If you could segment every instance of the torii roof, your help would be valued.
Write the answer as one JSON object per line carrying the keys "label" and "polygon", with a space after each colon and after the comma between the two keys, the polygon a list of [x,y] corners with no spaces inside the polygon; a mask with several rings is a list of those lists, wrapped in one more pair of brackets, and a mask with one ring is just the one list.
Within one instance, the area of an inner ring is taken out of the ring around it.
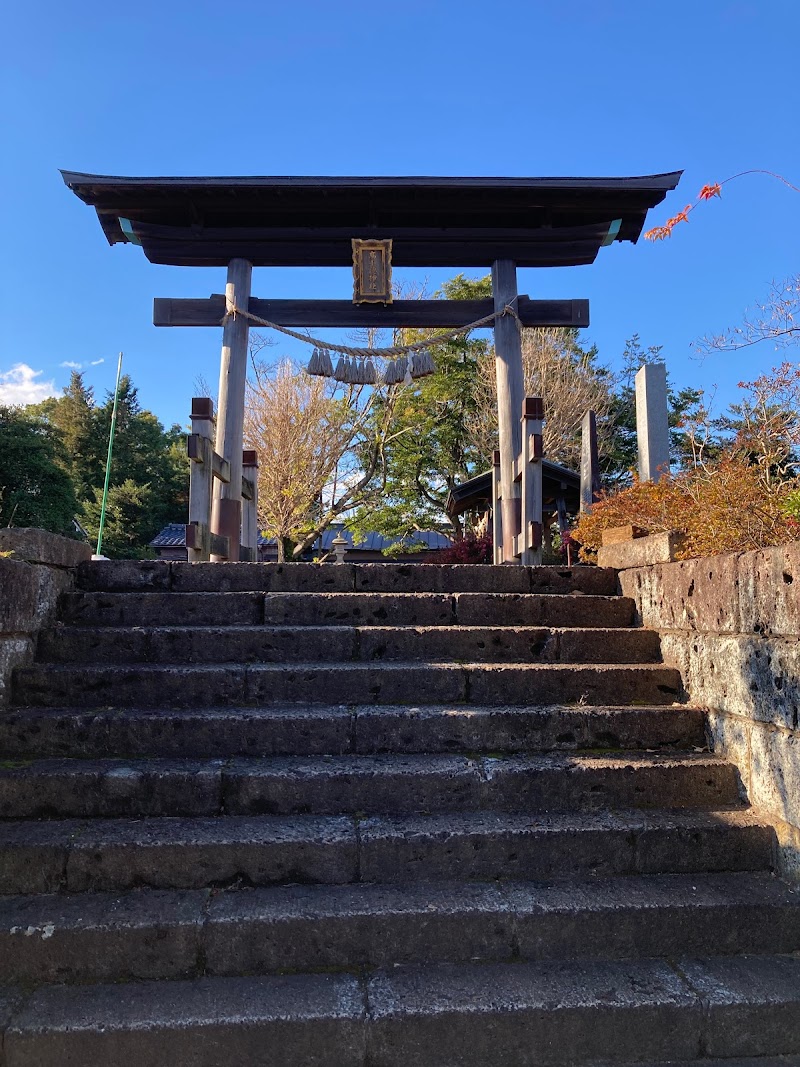
{"label": "torii roof", "polygon": [[520,266],[554,266],[592,263],[602,245],[615,241],[637,241],[649,209],[660,203],[679,181],[682,171],[630,178],[420,177],[113,177],[61,171],[65,182],[82,201],[95,208],[109,243],[139,243],[152,263],[192,266],[220,266],[239,256],[258,266],[351,266],[351,238],[392,238],[392,262],[398,266],[488,267],[496,259],[512,259]]}

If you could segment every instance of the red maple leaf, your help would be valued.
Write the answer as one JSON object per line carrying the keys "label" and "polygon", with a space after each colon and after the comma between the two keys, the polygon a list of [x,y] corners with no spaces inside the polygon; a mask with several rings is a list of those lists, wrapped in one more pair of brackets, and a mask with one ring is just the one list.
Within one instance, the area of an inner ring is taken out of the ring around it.
{"label": "red maple leaf", "polygon": [[698,199],[703,200],[709,200],[716,196],[721,198],[721,187],[719,183],[715,183],[713,184],[708,184],[703,186],[698,195]]}

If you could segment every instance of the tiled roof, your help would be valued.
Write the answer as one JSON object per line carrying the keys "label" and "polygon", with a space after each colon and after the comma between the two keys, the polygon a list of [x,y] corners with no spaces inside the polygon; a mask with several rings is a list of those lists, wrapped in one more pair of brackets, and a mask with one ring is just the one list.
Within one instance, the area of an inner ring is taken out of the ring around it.
{"label": "tiled roof", "polygon": [[[421,531],[406,539],[390,538],[374,532],[367,533],[364,539],[357,544],[356,548],[363,551],[380,552],[404,539],[407,544],[420,544],[420,549],[443,549],[451,546],[451,541],[446,535],[433,531]],[[160,532],[150,543],[151,548],[178,548],[185,547],[185,526],[181,523],[171,523],[163,528]],[[321,537],[323,551],[330,551],[333,539],[341,533],[352,548],[353,539],[349,531],[334,527],[325,531]],[[274,538],[268,539],[259,533],[259,546],[263,547],[276,543]]]}
{"label": "tiled roof", "polygon": [[427,549],[443,549],[449,547],[452,542],[447,536],[435,531],[422,531],[405,538],[392,538],[373,532],[368,532],[363,539],[353,546],[353,538],[351,533],[345,529],[335,528],[330,528],[322,534],[322,550],[326,551],[330,550],[332,541],[341,534],[351,547],[355,547],[363,551],[380,552],[401,541],[408,545],[415,544],[420,544],[420,550]]}
{"label": "tiled roof", "polygon": [[[149,543],[151,548],[176,548],[185,547],[185,525],[182,523],[171,523],[163,528],[155,538]],[[275,543],[274,539],[268,539],[259,533],[259,546],[264,546]]]}

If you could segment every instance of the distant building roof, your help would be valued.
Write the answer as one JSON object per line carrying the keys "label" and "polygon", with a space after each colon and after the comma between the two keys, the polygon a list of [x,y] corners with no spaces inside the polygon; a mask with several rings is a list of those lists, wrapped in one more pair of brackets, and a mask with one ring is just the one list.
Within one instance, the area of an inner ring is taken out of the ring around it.
{"label": "distant building roof", "polygon": [[[178,548],[185,547],[185,525],[182,523],[171,523],[164,527],[154,539],[148,544],[153,548]],[[268,539],[259,534],[259,546],[265,546],[274,542],[274,539]]]}
{"label": "distant building roof", "polygon": [[[435,531],[422,531],[406,538],[390,538],[371,531],[354,547],[352,533],[339,526],[333,526],[322,533],[321,544],[314,546],[328,552],[335,537],[341,534],[351,546],[359,550],[373,552],[381,552],[402,540],[409,544],[419,544],[426,550],[444,549],[450,546],[452,542],[447,536]],[[163,528],[155,538],[149,543],[151,548],[185,548],[185,525],[181,523],[171,523]],[[266,538],[259,532],[259,548],[275,544],[275,538]]]}
{"label": "distant building roof", "polygon": [[453,541],[445,535],[436,531],[420,531],[403,538],[390,538],[375,532],[368,532],[363,539],[354,545],[352,535],[348,530],[335,526],[328,529],[322,534],[321,547],[323,551],[329,551],[335,537],[341,535],[351,546],[363,551],[380,552],[402,541],[408,545],[419,544],[427,550],[434,549],[444,549],[450,547]]}

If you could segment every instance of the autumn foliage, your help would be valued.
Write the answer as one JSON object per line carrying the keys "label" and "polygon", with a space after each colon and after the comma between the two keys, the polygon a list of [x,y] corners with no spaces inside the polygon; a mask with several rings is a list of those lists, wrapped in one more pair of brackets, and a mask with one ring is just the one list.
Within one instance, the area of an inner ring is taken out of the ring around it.
{"label": "autumn foliage", "polygon": [[479,535],[469,532],[463,536],[456,539],[450,548],[440,551],[437,557],[437,562],[444,564],[480,564],[491,563],[493,558],[492,539],[490,534]]}
{"label": "autumn foliage", "polygon": [[704,201],[710,200],[716,197],[721,198],[722,187],[729,182],[749,174],[764,174],[777,179],[794,191],[800,191],[798,188],[781,175],[762,169],[750,169],[731,176],[721,182],[706,184],[700,190],[694,203],[687,204],[683,210],[677,213],[666,221],[662,226],[658,226],[646,231],[644,235],[647,240],[656,241],[671,237],[675,226],[682,222],[688,222],[688,217],[692,210]]}
{"label": "autumn foliage", "polygon": [[663,477],[656,483],[635,481],[632,486],[612,495],[605,496],[593,506],[591,513],[582,517],[572,534],[582,545],[581,555],[585,561],[593,560],[601,543],[603,530],[632,524],[651,533],[675,530],[684,536],[677,556],[682,559],[728,552],[742,552],[789,542],[797,538],[799,526],[792,514],[791,501],[797,490],[795,482],[766,486],[758,467],[744,457],[729,453],[721,457],[717,464]]}

